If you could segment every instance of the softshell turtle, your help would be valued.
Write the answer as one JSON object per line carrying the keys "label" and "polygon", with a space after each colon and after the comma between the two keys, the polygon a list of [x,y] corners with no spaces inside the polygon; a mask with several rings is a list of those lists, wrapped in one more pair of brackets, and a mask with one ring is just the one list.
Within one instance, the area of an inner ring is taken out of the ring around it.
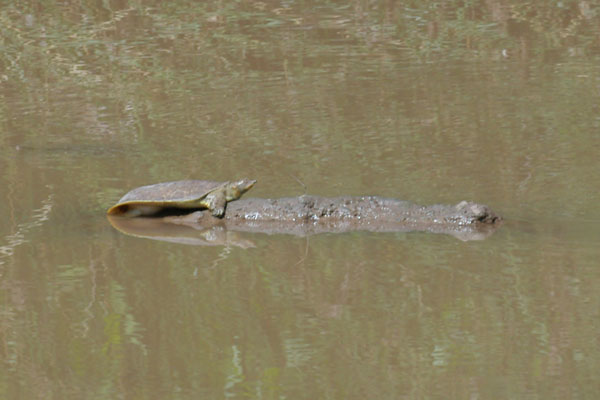
{"label": "softshell turtle", "polygon": [[214,217],[223,217],[227,202],[238,199],[255,184],[256,180],[243,179],[235,182],[218,182],[199,180],[187,180],[161,183],[140,187],[132,190],[122,197],[119,202],[108,210],[108,215],[121,215],[129,217],[135,217],[145,215],[151,215],[167,208],[196,209],[209,209]]}

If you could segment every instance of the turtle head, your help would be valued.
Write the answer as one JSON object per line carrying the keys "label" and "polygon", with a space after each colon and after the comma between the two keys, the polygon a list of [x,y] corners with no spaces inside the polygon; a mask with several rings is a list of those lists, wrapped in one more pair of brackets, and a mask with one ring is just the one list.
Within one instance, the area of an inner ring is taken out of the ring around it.
{"label": "turtle head", "polygon": [[237,199],[243,195],[247,191],[253,187],[256,182],[256,180],[247,179],[243,179],[238,181],[230,183],[227,188],[227,192],[226,196],[228,201]]}

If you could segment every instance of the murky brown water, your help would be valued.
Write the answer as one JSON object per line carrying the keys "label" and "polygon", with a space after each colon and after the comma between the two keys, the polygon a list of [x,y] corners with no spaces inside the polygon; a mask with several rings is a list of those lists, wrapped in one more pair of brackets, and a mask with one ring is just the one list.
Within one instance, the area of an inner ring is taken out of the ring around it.
{"label": "murky brown water", "polygon": [[[520,21],[518,3],[489,1],[472,8],[443,2],[445,7],[393,5],[270,2],[136,4],[120,1],[86,5],[8,5],[0,11],[3,54],[0,58],[0,310],[0,399],[214,398],[363,399],[595,398],[600,395],[599,290],[600,84],[598,10],[591,2],[564,2],[562,9],[539,2],[536,16]],[[307,237],[242,233],[220,238],[164,232],[159,238],[127,235],[112,227],[104,213],[124,192],[139,185],[178,179],[225,179],[252,177],[259,181],[247,196],[278,197],[309,193],[327,196],[373,194],[429,204],[471,200],[487,204],[507,219],[501,229],[483,241],[462,241],[450,235],[423,233],[368,233],[324,234]]]}

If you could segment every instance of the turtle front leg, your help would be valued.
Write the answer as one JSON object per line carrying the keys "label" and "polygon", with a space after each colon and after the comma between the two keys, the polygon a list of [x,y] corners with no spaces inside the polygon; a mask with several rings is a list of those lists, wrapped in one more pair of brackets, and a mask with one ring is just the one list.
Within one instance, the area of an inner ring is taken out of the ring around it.
{"label": "turtle front leg", "polygon": [[224,216],[226,204],[227,202],[225,196],[221,195],[210,195],[206,197],[207,207],[211,212],[214,217],[221,218]]}

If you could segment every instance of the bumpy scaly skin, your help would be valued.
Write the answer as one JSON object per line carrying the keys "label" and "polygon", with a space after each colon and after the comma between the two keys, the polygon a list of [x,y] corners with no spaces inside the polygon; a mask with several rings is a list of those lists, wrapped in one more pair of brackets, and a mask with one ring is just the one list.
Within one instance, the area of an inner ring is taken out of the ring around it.
{"label": "bumpy scaly skin", "polygon": [[273,199],[243,198],[228,205],[226,213],[221,220],[217,220],[207,211],[200,211],[184,216],[173,217],[169,222],[194,226],[194,228],[219,226],[231,231],[258,232],[273,234],[290,234],[302,236],[326,232],[337,233],[355,231],[396,232],[424,231],[450,234],[462,240],[480,240],[492,234],[502,223],[502,218],[485,205],[469,202],[462,202],[457,205],[438,205],[424,206],[397,199],[383,198],[375,196],[346,196],[330,198],[304,195],[298,197]]}

